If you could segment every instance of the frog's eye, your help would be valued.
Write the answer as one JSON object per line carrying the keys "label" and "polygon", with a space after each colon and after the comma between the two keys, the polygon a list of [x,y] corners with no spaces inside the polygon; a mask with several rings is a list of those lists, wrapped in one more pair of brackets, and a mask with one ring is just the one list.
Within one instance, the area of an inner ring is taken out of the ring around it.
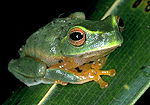
{"label": "frog's eye", "polygon": [[115,15],[116,19],[119,29],[119,31],[122,32],[124,28],[124,23],[122,19],[120,17],[116,16]]}
{"label": "frog's eye", "polygon": [[70,43],[75,46],[81,46],[85,41],[85,33],[82,29],[78,28],[74,28],[70,30],[68,34],[68,38]]}

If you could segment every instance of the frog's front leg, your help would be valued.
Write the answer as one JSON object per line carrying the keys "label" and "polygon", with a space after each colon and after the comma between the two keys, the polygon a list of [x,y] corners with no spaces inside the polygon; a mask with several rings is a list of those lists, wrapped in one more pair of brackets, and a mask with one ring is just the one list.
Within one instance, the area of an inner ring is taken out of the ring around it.
{"label": "frog's front leg", "polygon": [[83,72],[75,74],[78,75],[79,79],[79,81],[75,84],[81,84],[86,82],[91,81],[93,80],[99,84],[101,88],[106,88],[108,85],[108,83],[103,81],[101,77],[99,76],[102,75],[107,75],[112,77],[113,76],[117,73],[116,72],[114,69],[106,70],[99,70],[102,68],[106,61],[107,57],[103,57],[105,58],[101,58],[95,61],[96,62],[88,63],[86,64],[79,67],[79,69]]}
{"label": "frog's front leg", "polygon": [[10,62],[8,66],[8,70],[13,74],[14,74],[16,78],[17,78],[22,82],[29,86],[36,85],[42,83],[49,83],[49,84],[54,82],[54,80],[50,80],[50,78],[47,82],[46,79],[43,78],[45,74],[47,68],[46,64],[41,61],[37,59],[34,59],[30,57],[22,57],[24,58],[15,59],[15,61],[13,58]]}

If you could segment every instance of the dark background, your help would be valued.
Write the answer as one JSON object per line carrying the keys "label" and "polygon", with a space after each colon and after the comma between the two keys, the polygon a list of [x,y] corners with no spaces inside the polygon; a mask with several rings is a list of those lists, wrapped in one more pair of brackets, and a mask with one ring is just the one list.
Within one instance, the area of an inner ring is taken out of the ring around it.
{"label": "dark background", "polygon": [[[98,0],[86,1],[79,1],[75,0],[77,1],[69,1],[71,2],[63,1],[51,1],[47,3],[35,2],[36,3],[25,2],[17,3],[19,2],[6,3],[1,14],[2,20],[1,18],[1,23],[4,23],[3,28],[1,28],[2,32],[1,43],[1,49],[3,60],[1,66],[1,77],[1,89],[3,93],[2,94],[2,103],[9,97],[10,97],[12,93],[22,85],[24,85],[9,72],[7,68],[10,60],[19,58],[19,54],[18,52],[19,48],[26,44],[26,39],[33,33],[40,28],[44,26],[55,18],[57,18],[60,14],[65,13],[60,17],[65,17],[72,13],[76,12],[77,11],[81,11],[85,13],[86,14],[86,18],[89,19],[91,14],[92,14],[95,9]],[[149,97],[150,95],[150,89],[148,89],[137,102],[136,104],[148,103],[147,97]]]}

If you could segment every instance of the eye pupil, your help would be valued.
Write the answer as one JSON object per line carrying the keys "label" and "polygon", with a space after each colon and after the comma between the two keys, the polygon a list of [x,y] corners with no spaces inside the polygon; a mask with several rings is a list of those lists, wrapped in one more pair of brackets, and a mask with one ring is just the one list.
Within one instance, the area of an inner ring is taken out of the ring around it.
{"label": "eye pupil", "polygon": [[79,40],[83,38],[83,34],[79,32],[74,32],[70,34],[70,39],[74,40],[75,41]]}

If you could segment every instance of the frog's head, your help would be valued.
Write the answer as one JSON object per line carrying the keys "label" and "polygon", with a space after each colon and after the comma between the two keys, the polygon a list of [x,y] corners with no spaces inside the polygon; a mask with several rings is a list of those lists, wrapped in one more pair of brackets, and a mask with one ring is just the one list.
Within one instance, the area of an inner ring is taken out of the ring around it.
{"label": "frog's head", "polygon": [[117,21],[116,20],[115,16],[112,15],[112,16],[107,17],[105,20],[101,21],[95,21],[85,20],[79,24],[79,23],[69,29],[66,36],[61,40],[61,50],[63,55],[68,57],[75,56],[79,56],[85,58],[87,58],[98,55],[103,56],[107,55],[123,43],[123,39],[119,30]]}

